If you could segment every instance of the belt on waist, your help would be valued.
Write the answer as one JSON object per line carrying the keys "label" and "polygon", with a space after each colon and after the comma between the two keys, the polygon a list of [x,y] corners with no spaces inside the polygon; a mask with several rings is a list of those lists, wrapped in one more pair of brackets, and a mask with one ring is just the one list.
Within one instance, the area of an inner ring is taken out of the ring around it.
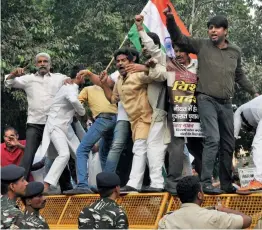
{"label": "belt on waist", "polygon": [[249,124],[249,123],[246,119],[242,111],[240,115],[242,119],[242,120],[245,125],[250,131],[253,130],[253,126]]}
{"label": "belt on waist", "polygon": [[101,113],[94,119],[101,118],[112,120],[114,115],[115,116],[117,115],[113,113],[112,113]]}
{"label": "belt on waist", "polygon": [[197,92],[197,94],[202,94],[206,96],[210,97],[214,99],[221,104],[228,104],[232,103],[232,98],[224,99],[219,98],[211,96],[201,92]]}

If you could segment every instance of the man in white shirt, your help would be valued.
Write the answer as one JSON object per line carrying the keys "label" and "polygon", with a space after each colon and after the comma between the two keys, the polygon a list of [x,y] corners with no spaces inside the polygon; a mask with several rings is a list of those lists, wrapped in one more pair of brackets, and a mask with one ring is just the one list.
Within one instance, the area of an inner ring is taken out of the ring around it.
{"label": "man in white shirt", "polygon": [[11,88],[15,88],[22,89],[26,92],[28,104],[28,115],[27,119],[26,140],[26,144],[24,156],[22,159],[21,164],[25,169],[25,178],[28,178],[32,163],[36,152],[42,140],[43,133],[45,124],[47,119],[47,115],[54,97],[65,81],[68,77],[59,73],[50,73],[51,61],[50,56],[46,53],[40,53],[36,55],[35,59],[37,70],[36,74],[25,74],[25,68],[18,68],[5,77],[5,86]]}
{"label": "man in white shirt", "polygon": [[214,207],[204,208],[200,207],[204,200],[204,194],[198,177],[194,176],[186,176],[180,180],[177,184],[177,193],[179,198],[182,203],[181,208],[173,212],[167,213],[160,221],[158,225],[158,229],[241,229],[248,228],[252,222],[252,218],[248,216],[243,213],[224,207],[221,205]]}
{"label": "man in white shirt", "polygon": [[[51,185],[56,186],[59,179],[64,169],[68,163],[70,156],[70,149],[73,154],[72,158],[76,159],[76,150],[80,143],[72,128],[71,124],[75,113],[79,114],[81,116],[85,116],[85,110],[81,103],[79,102],[78,97],[78,93],[79,85],[84,83],[84,78],[80,76],[76,77],[77,72],[72,76],[73,80],[73,84],[63,85],[58,92],[55,97],[49,111],[47,120],[44,131],[42,145],[42,152],[46,153],[51,141],[58,153],[58,155],[55,159],[49,171],[44,180],[45,192],[49,192],[49,186]],[[82,68],[79,66],[79,70]]]}
{"label": "man in white shirt", "polygon": [[253,140],[252,145],[253,160],[255,167],[254,179],[245,187],[241,188],[236,192],[241,194],[250,192],[256,190],[262,190],[262,151],[261,153],[262,145],[262,95],[261,95],[244,104],[237,109],[234,115],[234,135],[237,139],[242,125],[249,130],[256,129],[256,133]]}

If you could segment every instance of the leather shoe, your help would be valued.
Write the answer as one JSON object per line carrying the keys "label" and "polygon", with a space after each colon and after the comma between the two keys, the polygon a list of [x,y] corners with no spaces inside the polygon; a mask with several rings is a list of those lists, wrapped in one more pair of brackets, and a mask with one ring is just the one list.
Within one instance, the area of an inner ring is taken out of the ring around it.
{"label": "leather shoe", "polygon": [[223,193],[223,191],[221,189],[217,188],[213,187],[215,186],[209,185],[203,185],[203,192],[206,194],[215,195],[219,195]]}
{"label": "leather shoe", "polygon": [[227,189],[221,189],[225,192],[223,193],[230,194],[235,194],[237,190],[233,185],[231,188]]}
{"label": "leather shoe", "polygon": [[93,194],[95,193],[88,188],[86,188],[76,187],[76,188],[62,192],[64,193],[62,194],[69,195],[84,194]]}
{"label": "leather shoe", "polygon": [[74,187],[70,184],[71,185],[63,186],[61,187],[60,185],[61,193],[63,193],[65,191],[72,190],[73,188]]}
{"label": "leather shoe", "polygon": [[138,190],[130,186],[126,185],[126,186],[120,188],[120,193],[124,193],[122,194],[127,193],[137,193],[138,191]]}
{"label": "leather shoe", "polygon": [[156,193],[163,192],[164,189],[160,188],[156,188],[148,186],[144,188],[140,191],[143,193]]}

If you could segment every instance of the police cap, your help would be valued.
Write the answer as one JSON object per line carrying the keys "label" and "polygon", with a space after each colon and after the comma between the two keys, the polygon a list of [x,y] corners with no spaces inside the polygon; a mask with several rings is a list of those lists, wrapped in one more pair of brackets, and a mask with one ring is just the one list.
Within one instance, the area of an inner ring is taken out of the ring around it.
{"label": "police cap", "polygon": [[14,182],[18,180],[24,176],[25,170],[23,167],[17,166],[13,164],[10,164],[10,165],[2,167],[1,170],[1,182],[4,183],[10,183]]}
{"label": "police cap", "polygon": [[39,195],[43,193],[44,189],[44,184],[40,182],[31,182],[26,186],[25,195],[22,197],[27,198],[34,197]]}
{"label": "police cap", "polygon": [[115,173],[109,172],[102,172],[98,174],[97,174],[96,178],[97,184],[98,189],[104,189],[109,188],[107,189],[113,188],[117,186],[120,186],[120,180],[119,176]]}

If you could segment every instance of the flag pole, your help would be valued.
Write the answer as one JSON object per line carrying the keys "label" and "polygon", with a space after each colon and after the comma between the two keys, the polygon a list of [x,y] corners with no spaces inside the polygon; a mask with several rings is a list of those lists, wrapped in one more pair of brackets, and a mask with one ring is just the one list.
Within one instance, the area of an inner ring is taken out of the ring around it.
{"label": "flag pole", "polygon": [[[114,60],[114,57],[112,57],[111,60],[107,66],[105,70],[106,71],[109,69],[112,64]],[[126,35],[123,41],[120,45],[118,49],[122,48],[122,47],[128,38],[128,36]]]}

